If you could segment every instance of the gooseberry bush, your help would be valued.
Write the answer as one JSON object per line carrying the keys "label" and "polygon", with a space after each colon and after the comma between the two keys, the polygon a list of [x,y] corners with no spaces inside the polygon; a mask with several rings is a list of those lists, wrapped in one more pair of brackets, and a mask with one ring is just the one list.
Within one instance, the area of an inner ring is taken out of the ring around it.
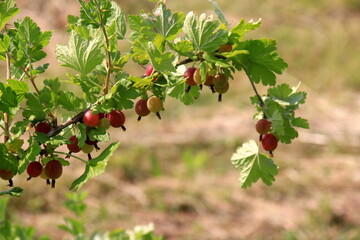
{"label": "gooseberry bush", "polygon": [[[126,128],[126,111],[134,111],[143,122],[151,115],[161,119],[168,98],[172,97],[187,105],[193,104],[205,90],[212,92],[220,102],[236,80],[233,76],[237,71],[244,71],[248,81],[255,93],[249,95],[251,103],[255,106],[254,129],[260,136],[260,141],[250,140],[238,148],[231,158],[232,164],[240,170],[240,185],[245,188],[260,179],[267,185],[272,185],[279,168],[273,160],[273,153],[279,143],[290,144],[298,135],[296,127],[309,128],[308,120],[295,116],[295,111],[305,102],[306,92],[298,91],[299,86],[292,87],[285,83],[277,84],[277,77],[287,69],[287,63],[277,54],[276,41],[271,39],[245,39],[246,33],[260,27],[262,21],[247,21],[242,19],[231,27],[215,1],[209,0],[214,8],[215,15],[176,12],[167,8],[165,1],[156,2],[153,12],[127,16],[113,0],[78,0],[80,7],[80,16],[68,16],[68,27],[69,40],[67,45],[57,45],[56,50],[57,59],[61,65],[70,69],[66,80],[61,80],[57,77],[43,78],[49,64],[43,63],[46,55],[43,49],[50,42],[52,31],[42,31],[30,17],[13,21],[13,17],[19,12],[14,0],[0,1],[0,59],[4,61],[6,68],[0,87],[0,123],[3,141],[0,145],[0,177],[9,182],[10,190],[0,191],[0,195],[8,194],[18,196],[22,191],[12,180],[15,175],[28,174],[28,180],[35,181],[40,178],[53,187],[73,160],[83,161],[85,171],[73,181],[70,190],[79,190],[84,183],[104,172],[107,162],[120,144],[111,141],[110,132]],[[132,76],[123,69],[130,61],[143,66],[144,71]],[[126,52],[120,47],[126,42],[131,44],[130,52]],[[259,94],[258,85],[267,86],[267,92]],[[76,153],[85,152],[86,160]],[[58,150],[67,145],[67,151]],[[77,94],[76,88],[81,89],[81,94]]]}

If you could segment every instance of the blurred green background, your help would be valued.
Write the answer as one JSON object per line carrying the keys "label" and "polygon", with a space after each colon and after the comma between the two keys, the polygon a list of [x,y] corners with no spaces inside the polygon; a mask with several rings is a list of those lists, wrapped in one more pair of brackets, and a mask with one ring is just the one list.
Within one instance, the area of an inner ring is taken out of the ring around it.
{"label": "blurred green background", "polygon": [[[108,230],[118,227],[130,228],[137,224],[153,222],[157,233],[169,239],[300,239],[360,239],[360,218],[356,211],[360,208],[360,178],[358,173],[360,146],[360,78],[358,72],[360,68],[360,0],[355,0],[219,0],[218,4],[233,26],[242,18],[249,20],[262,18],[263,23],[260,29],[247,35],[248,38],[272,38],[277,40],[279,53],[290,64],[287,72],[279,77],[278,81],[296,85],[301,81],[301,90],[309,92],[307,102],[299,112],[300,116],[310,119],[311,130],[300,130],[300,137],[290,145],[280,145],[275,154],[275,160],[280,167],[276,182],[270,188],[260,182],[249,189],[241,189],[238,184],[238,172],[230,163],[231,153],[248,138],[257,138],[252,117],[255,111],[248,101],[253,94],[250,84],[241,72],[236,75],[229,92],[225,94],[222,103],[218,103],[216,97],[206,90],[194,105],[186,107],[173,100],[167,100],[161,122],[155,117],[147,117],[138,123],[133,112],[127,110],[127,132],[112,130],[111,136],[122,143],[118,151],[110,161],[106,173],[86,184],[82,190],[88,193],[86,202],[89,206],[87,226],[92,229]],[[75,163],[65,170],[64,176],[58,181],[56,189],[47,189],[40,179],[28,182],[17,176],[14,181],[27,190],[21,198],[12,198],[9,203],[9,211],[14,222],[36,227],[39,234],[46,234],[55,239],[67,238],[57,227],[68,212],[62,205],[71,182],[81,174],[80,164]],[[78,15],[79,6],[74,0],[36,0],[32,1],[16,0],[22,12],[18,17],[29,16],[35,20],[43,30],[54,30],[53,42],[47,49],[51,65],[48,75],[60,75],[63,80],[67,70],[57,64],[54,53],[55,45],[67,43],[65,28],[67,14]],[[179,1],[167,0],[167,7],[177,11],[212,12],[212,6],[207,0]],[[144,0],[117,1],[126,13],[137,14],[142,8],[148,13],[155,4]],[[142,75],[143,68],[130,64],[127,71],[133,74]]]}

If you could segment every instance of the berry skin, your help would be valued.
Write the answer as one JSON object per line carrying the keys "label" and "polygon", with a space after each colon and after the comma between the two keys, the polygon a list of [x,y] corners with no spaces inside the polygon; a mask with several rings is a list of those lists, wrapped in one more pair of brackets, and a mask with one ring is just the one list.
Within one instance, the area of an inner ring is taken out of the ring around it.
{"label": "berry skin", "polygon": [[69,139],[71,142],[71,144],[67,144],[67,148],[70,149],[68,150],[74,153],[80,152],[81,150],[78,145],[78,141],[75,135],[71,136]]}
{"label": "berry skin", "polygon": [[91,141],[91,140],[87,137],[86,141],[84,142],[89,145],[94,145],[98,143],[98,140]]}
{"label": "berry skin", "polygon": [[82,148],[81,147],[82,152],[89,154],[90,153],[94,150],[94,145],[87,144],[85,143]]}
{"label": "berry skin", "polygon": [[206,77],[206,81],[204,83],[205,86],[210,86],[214,84],[213,82],[214,76],[212,75],[207,74]]}
{"label": "berry skin", "polygon": [[84,114],[83,119],[84,124],[88,126],[89,127],[94,127],[98,125],[100,118],[99,114],[92,114],[92,111],[88,110],[90,111],[88,111]]}
{"label": "berry skin", "polygon": [[8,180],[12,179],[15,174],[9,170],[6,170],[0,169],[0,178],[4,180]]}
{"label": "berry skin", "polygon": [[163,102],[158,97],[154,96],[150,97],[147,101],[147,107],[150,111],[151,112],[156,112],[154,113],[160,112],[163,108]]}
{"label": "berry skin", "polygon": [[149,100],[145,99],[140,99],[135,105],[135,111],[138,115],[142,117],[147,116],[150,112],[150,111],[147,106],[147,101]]}
{"label": "berry skin", "polygon": [[262,145],[264,150],[268,151],[272,151],[276,149],[278,144],[278,140],[276,138],[273,134],[265,134],[262,138]]}
{"label": "berry skin", "polygon": [[43,166],[42,171],[40,175],[41,178],[44,179],[48,179],[50,178],[46,175],[45,166]]}
{"label": "berry skin", "polygon": [[46,134],[47,134],[51,131],[51,127],[50,123],[46,122],[40,122],[35,125],[35,130],[36,132],[40,132]]}
{"label": "berry skin", "polygon": [[271,128],[271,122],[269,120],[265,119],[261,119],[258,121],[257,122],[255,126],[256,130],[259,134],[265,134],[269,132]]}
{"label": "berry skin", "polygon": [[201,79],[200,68],[197,68],[194,73],[193,78],[195,83],[199,85],[202,84]]}
{"label": "berry skin", "polygon": [[97,126],[103,128],[108,129],[110,127],[110,123],[109,119],[104,117],[105,118],[100,119],[100,120]]}
{"label": "berry skin", "polygon": [[63,169],[62,164],[57,160],[52,160],[48,162],[45,167],[45,172],[48,177],[48,178],[52,179],[56,179],[60,177],[62,175]]}
{"label": "berry skin", "polygon": [[[154,74],[155,72],[156,74],[156,72],[152,65],[150,65],[152,64],[148,65],[145,71],[145,75],[148,76],[150,76]],[[152,80],[152,82],[155,82],[158,78],[159,77],[154,77]]]}
{"label": "berry skin", "polygon": [[189,68],[188,68],[185,72],[183,76],[184,76],[185,79],[186,77],[186,84],[190,86],[196,86],[197,84],[194,80],[194,74],[197,68],[191,67]]}
{"label": "berry skin", "polygon": [[100,120],[104,118],[105,117],[105,113],[98,113],[99,117]]}
{"label": "berry skin", "polygon": [[226,84],[223,86],[221,86],[215,85],[214,88],[217,93],[222,94],[226,93],[229,89],[229,84],[227,81]]}
{"label": "berry skin", "polygon": [[146,76],[150,76],[154,73],[154,69],[152,65],[150,65],[152,64],[148,65],[145,71],[145,74]]}
{"label": "berry skin", "polygon": [[108,118],[112,127],[118,128],[123,126],[125,122],[125,116],[122,111],[117,110],[113,110],[113,111],[108,114],[107,113],[107,118]]}
{"label": "berry skin", "polygon": [[228,81],[227,77],[225,75],[221,74],[217,74],[214,76],[213,83],[214,85],[221,88],[222,87],[224,87]]}
{"label": "berry skin", "polygon": [[33,161],[32,163],[31,161],[27,168],[27,174],[31,177],[37,177],[41,175],[43,167],[41,163],[39,162]]}

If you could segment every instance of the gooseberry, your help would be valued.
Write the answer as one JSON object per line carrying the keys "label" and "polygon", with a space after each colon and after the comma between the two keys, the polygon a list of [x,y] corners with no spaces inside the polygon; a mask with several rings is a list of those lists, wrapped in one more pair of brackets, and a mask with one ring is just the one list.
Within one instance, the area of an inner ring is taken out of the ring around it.
{"label": "gooseberry", "polygon": [[84,124],[88,126],[89,127],[94,127],[98,125],[100,118],[99,114],[93,114],[92,111],[88,110],[90,111],[88,111],[84,114],[83,119]]}
{"label": "gooseberry", "polygon": [[125,121],[125,116],[122,111],[117,110],[113,110],[113,111],[108,114],[107,113],[107,118],[109,119],[111,126],[116,128],[121,127],[124,125]]}
{"label": "gooseberry", "polygon": [[35,125],[35,132],[40,132],[46,134],[47,134],[51,131],[51,127],[50,123],[43,121],[45,122],[40,122]]}
{"label": "gooseberry", "polygon": [[68,148],[70,152],[74,152],[75,153],[80,152],[81,149],[79,148],[78,143],[78,138],[77,140],[76,135],[74,135],[70,137],[69,140],[72,143],[68,144],[67,143],[67,148]]}
{"label": "gooseberry", "polygon": [[271,122],[267,119],[259,119],[261,120],[257,121],[256,126],[255,124],[256,131],[260,134],[265,134],[269,132],[271,128]]}
{"label": "gooseberry", "polygon": [[274,135],[270,133],[266,134],[262,137],[262,146],[264,150],[268,151],[272,151],[276,149],[278,144],[278,141]]}

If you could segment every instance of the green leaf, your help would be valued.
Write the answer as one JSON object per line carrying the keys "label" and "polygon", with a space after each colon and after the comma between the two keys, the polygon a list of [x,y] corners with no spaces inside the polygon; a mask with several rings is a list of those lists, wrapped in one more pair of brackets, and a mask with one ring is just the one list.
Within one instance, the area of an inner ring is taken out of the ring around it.
{"label": "green leaf", "polygon": [[248,31],[257,29],[258,28],[261,26],[261,19],[255,22],[252,19],[248,22],[247,23],[245,19],[241,19],[241,21],[230,31],[229,38],[229,42],[234,43],[235,43],[239,42]]}
{"label": "green leaf", "polygon": [[114,8],[115,15],[116,31],[118,40],[121,40],[125,38],[126,30],[126,18],[125,14],[121,9],[116,3],[112,1],[111,3],[112,7],[113,10]]}
{"label": "green leaf", "polygon": [[285,133],[284,124],[284,120],[281,113],[279,109],[276,109],[272,114],[269,119],[270,120],[272,124],[271,123],[272,128],[272,132],[274,132],[279,135],[284,135]]}
{"label": "green leaf", "polygon": [[175,72],[175,69],[173,63],[175,59],[175,57],[173,53],[169,52],[164,52],[164,39],[160,36],[162,35],[157,35],[153,41],[148,43],[145,49],[149,57],[149,59],[154,68],[155,69],[160,72],[170,71],[171,72]]}
{"label": "green leaf", "polygon": [[40,101],[36,95],[31,93],[27,93],[25,96],[27,100],[26,103],[27,107],[23,112],[23,116],[26,117],[34,116],[38,119],[45,119],[46,115],[45,110],[45,108]]}
{"label": "green leaf", "polygon": [[72,68],[76,70],[85,75],[89,73],[102,63],[105,57],[103,50],[102,52],[103,40],[99,37],[89,40],[84,38],[74,31],[72,31],[70,35],[69,42],[68,46],[61,45],[57,45],[56,50],[57,58],[60,63],[64,66]]}
{"label": "green leaf", "polygon": [[214,54],[205,53],[203,56],[206,61],[210,63],[212,63],[216,66],[223,68],[232,68],[231,64],[227,62],[229,61],[227,60],[218,58],[213,55]]}
{"label": "green leaf", "polygon": [[124,109],[129,109],[133,108],[134,104],[132,100],[137,98],[139,95],[139,94],[135,88],[127,88],[121,85],[119,85],[116,90],[115,94],[113,95],[114,101],[115,99],[116,106],[115,108],[119,110]]}
{"label": "green leaf", "polygon": [[102,87],[99,83],[99,79],[95,76],[85,75],[82,75],[78,76],[70,76],[74,83],[80,85],[81,89],[85,96],[86,101],[93,103],[97,101],[98,100],[98,96],[100,93],[102,89]]}
{"label": "green leaf", "polygon": [[11,139],[5,143],[6,146],[9,151],[13,153],[18,153],[20,149],[23,145],[24,144],[24,140],[23,139],[15,138],[16,139]]}
{"label": "green leaf", "polygon": [[285,106],[290,105],[296,105],[303,104],[305,101],[307,95],[306,92],[294,92],[294,91],[289,85],[284,83],[272,88],[268,88],[268,96],[272,98],[278,103]]}
{"label": "green leaf", "polygon": [[282,58],[281,59],[276,51],[276,41],[268,39],[263,39],[259,40],[248,40],[241,43],[236,46],[234,50],[247,50],[248,54],[243,54],[231,59],[238,70],[239,69],[244,68],[251,81],[258,83],[262,82],[263,85],[270,85],[272,86],[276,84],[276,74],[282,74],[287,67],[287,65]]}
{"label": "green leaf", "polygon": [[19,163],[19,167],[18,172],[19,174],[23,173],[26,169],[30,161],[35,161],[38,156],[39,156],[41,149],[40,145],[37,142],[33,141],[29,141],[30,147],[26,150],[25,155],[20,161]]}
{"label": "green leaf", "polygon": [[78,146],[81,148],[85,143],[87,136],[87,126],[85,124],[81,123],[80,122],[77,126],[78,130],[78,132],[76,136],[78,140]]}
{"label": "green leaf", "polygon": [[0,30],[4,28],[4,27],[11,18],[17,14],[20,10],[17,8],[14,0],[6,0],[4,1],[0,1]]}
{"label": "green leaf", "polygon": [[17,49],[16,57],[18,61],[14,65],[18,66],[27,62],[31,64],[40,60],[46,57],[46,52],[42,51],[43,47],[48,44],[53,33],[49,31],[42,32],[36,23],[29,17],[25,17],[24,20],[20,20],[14,24],[17,30],[14,42],[18,49]]}
{"label": "green leaf", "polygon": [[21,101],[27,92],[29,92],[29,88],[26,82],[22,81],[20,81],[12,79],[8,79],[7,81],[12,90],[16,93],[18,100],[18,102],[22,102]]}
{"label": "green leaf", "polygon": [[26,131],[28,126],[30,122],[30,119],[27,118],[22,121],[16,121],[12,127],[10,131],[14,134],[13,137],[16,138],[20,137]]}
{"label": "green leaf", "polygon": [[225,17],[217,3],[213,0],[209,0],[210,3],[214,6],[215,10],[214,10],[217,15],[219,19],[219,20],[227,26],[229,26],[229,25]]}
{"label": "green leaf", "polygon": [[140,37],[133,42],[132,51],[132,58],[133,60],[141,65],[144,65],[148,63],[149,59],[148,54],[145,49],[148,42],[148,40]]}
{"label": "green leaf", "polygon": [[73,182],[69,190],[73,190],[78,191],[83,185],[84,184],[91,179],[103,173],[104,172],[108,161],[119,145],[121,143],[112,143],[96,158],[93,159],[89,161],[85,168],[85,170],[83,174],[77,179]]}
{"label": "green leaf", "polygon": [[63,204],[64,206],[78,217],[82,216],[87,208],[87,206],[84,202],[88,194],[87,195],[87,192],[76,193],[70,192],[65,194],[67,199],[63,202]]}
{"label": "green leaf", "polygon": [[174,43],[169,43],[170,48],[176,52],[181,56],[190,57],[188,58],[193,58],[196,56],[194,50],[193,43],[187,40],[178,40],[180,39],[176,40],[175,39]]}
{"label": "green leaf", "polygon": [[23,189],[19,187],[14,187],[6,191],[0,191],[0,196],[8,195],[16,197],[20,197],[23,191]]}
{"label": "green leaf", "polygon": [[41,32],[41,31],[38,25],[29,17],[25,17],[24,20],[20,21],[21,22],[16,23],[18,30],[17,34],[19,38],[19,40],[24,41],[27,45],[26,49],[34,49],[39,50],[41,46],[42,47],[46,46],[49,42],[52,35],[51,31],[49,31]]}
{"label": "green leaf", "polygon": [[195,99],[197,99],[200,95],[200,88],[197,86],[193,86],[191,87],[189,92],[187,92],[185,91],[188,85],[184,84],[186,83],[182,83],[180,84],[179,84],[169,88],[168,91],[168,95],[177,99],[178,99],[186,105],[190,105],[194,103]]}
{"label": "green leaf", "polygon": [[13,115],[15,114],[18,109],[19,106],[18,97],[16,93],[11,87],[7,86],[3,83],[0,82],[0,111]]}
{"label": "green leaf", "polygon": [[11,44],[11,37],[10,39],[9,35],[0,35],[0,53],[4,53],[7,52]]}
{"label": "green leaf", "polygon": [[83,99],[76,96],[75,95],[74,93],[67,91],[61,91],[59,94],[59,98],[58,103],[66,110],[71,111],[75,111],[78,109],[84,109],[86,105],[86,104]]}
{"label": "green leaf", "polygon": [[310,126],[307,119],[304,119],[300,117],[298,117],[293,119],[292,119],[291,123],[293,126],[302,128],[309,129],[310,127]]}
{"label": "green leaf", "polygon": [[251,185],[261,179],[265,184],[270,185],[275,181],[275,177],[278,173],[278,167],[271,158],[264,154],[259,154],[259,148],[254,140],[250,140],[237,149],[233,155],[231,159],[233,165],[240,170],[240,177],[239,179],[241,187],[244,188],[250,187]]}
{"label": "green leaf", "polygon": [[183,30],[189,40],[193,42],[193,46],[196,51],[214,52],[218,49],[220,45],[227,43],[227,32],[223,29],[217,29],[219,26],[219,22],[214,20],[213,20],[212,16],[207,16],[202,13],[198,19],[193,12],[189,12],[186,17],[184,23]]}
{"label": "green leaf", "polygon": [[0,163],[0,169],[6,170],[10,170],[12,173],[16,174],[18,170],[19,160],[17,157],[10,153],[5,155],[3,154],[0,155],[1,160]]}
{"label": "green leaf", "polygon": [[164,4],[160,3],[157,8],[153,10],[155,16],[148,17],[150,16],[144,15],[146,19],[146,24],[153,26],[149,28],[156,33],[160,33],[166,40],[171,40],[175,39],[176,35],[181,31],[185,17],[184,13],[179,12],[173,13],[172,14],[171,10],[167,9]]}
{"label": "green leaf", "polygon": [[[82,236],[86,231],[86,229],[83,222],[82,221],[71,218],[66,217],[64,218],[65,224],[66,225],[60,224],[62,225],[58,225],[58,229],[59,228],[67,232],[68,232],[74,236]],[[76,239],[78,239],[77,237]]]}
{"label": "green leaf", "polygon": [[100,128],[90,128],[88,131],[88,136],[91,141],[97,140],[101,142],[108,142],[110,140],[110,136],[109,133],[106,132],[106,129]]}

